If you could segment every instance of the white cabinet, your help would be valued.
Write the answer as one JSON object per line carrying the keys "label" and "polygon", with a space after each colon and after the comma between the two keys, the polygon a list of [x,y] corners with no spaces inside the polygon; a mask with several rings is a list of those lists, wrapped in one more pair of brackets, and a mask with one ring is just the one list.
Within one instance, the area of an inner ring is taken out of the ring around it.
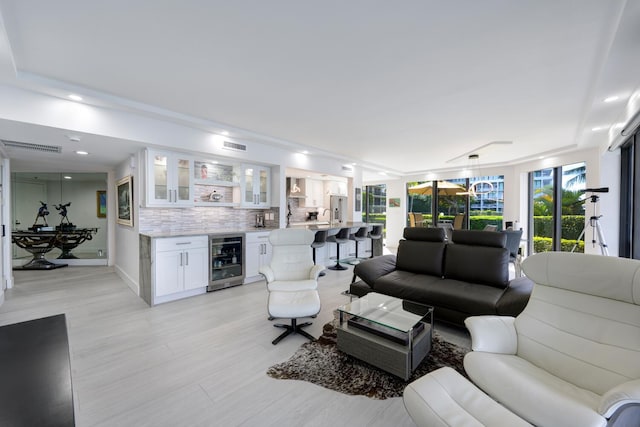
{"label": "white cabinet", "polygon": [[199,206],[222,207],[235,207],[239,206],[239,201],[234,201],[234,192],[233,188],[239,186],[238,177],[237,165],[231,163],[227,160],[199,159],[194,159],[194,205]]}
{"label": "white cabinet", "polygon": [[253,282],[262,279],[262,277],[259,273],[259,269],[264,265],[267,265],[271,261],[272,247],[268,239],[270,232],[252,232],[246,233],[245,252],[246,250],[245,259],[246,263],[245,272],[245,283]]}
{"label": "white cabinet", "polygon": [[146,206],[164,206],[168,207],[189,206],[193,206],[193,159],[188,156],[173,152],[163,151],[147,150],[147,158],[146,167],[147,171],[146,188]]}
{"label": "white cabinet", "polygon": [[332,195],[347,196],[347,183],[343,181],[325,181],[325,194]]}
{"label": "white cabinet", "polygon": [[241,166],[239,196],[240,207],[249,208],[269,208],[271,204],[270,185],[271,175],[271,171],[269,167],[245,164]]}
{"label": "white cabinet", "polygon": [[305,179],[305,186],[306,198],[300,200],[300,207],[319,207],[323,206],[324,200],[324,185],[323,181],[314,179]]}
{"label": "white cabinet", "polygon": [[153,270],[152,287],[153,305],[159,303],[181,298],[193,294],[204,293],[208,284],[208,236],[186,236],[188,237],[164,238],[154,239],[154,244],[152,260],[154,266]]}

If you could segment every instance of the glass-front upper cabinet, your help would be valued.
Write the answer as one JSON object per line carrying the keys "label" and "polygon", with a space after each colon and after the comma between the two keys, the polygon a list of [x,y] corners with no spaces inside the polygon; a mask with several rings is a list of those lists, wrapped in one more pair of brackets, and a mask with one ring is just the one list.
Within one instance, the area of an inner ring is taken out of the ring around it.
{"label": "glass-front upper cabinet", "polygon": [[147,193],[146,206],[193,206],[193,159],[188,156],[182,154],[170,152],[163,152],[152,150],[147,150]]}
{"label": "glass-front upper cabinet", "polygon": [[242,169],[240,187],[240,193],[242,196],[241,207],[258,208],[267,208],[271,206],[270,189],[270,184],[271,172],[269,167],[253,165],[242,165]]}

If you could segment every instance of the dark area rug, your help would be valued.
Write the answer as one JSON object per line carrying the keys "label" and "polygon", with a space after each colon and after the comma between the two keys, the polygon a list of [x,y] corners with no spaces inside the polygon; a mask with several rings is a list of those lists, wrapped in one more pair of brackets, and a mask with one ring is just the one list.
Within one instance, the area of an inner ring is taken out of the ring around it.
{"label": "dark area rug", "polygon": [[377,399],[384,399],[402,396],[403,390],[408,383],[434,370],[444,366],[452,367],[465,376],[462,361],[464,356],[469,350],[444,341],[438,334],[434,331],[431,351],[406,382],[402,379],[352,357],[338,350],[336,342],[336,328],[337,320],[324,325],[322,336],[316,341],[303,344],[288,361],[270,367],[267,371],[267,375],[277,379],[290,379],[307,381],[338,392],[353,395],[362,395]]}

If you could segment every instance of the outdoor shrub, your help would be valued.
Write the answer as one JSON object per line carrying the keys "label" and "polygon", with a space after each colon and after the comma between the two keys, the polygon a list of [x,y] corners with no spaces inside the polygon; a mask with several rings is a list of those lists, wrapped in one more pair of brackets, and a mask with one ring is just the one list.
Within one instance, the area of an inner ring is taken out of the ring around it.
{"label": "outdoor shrub", "polygon": [[[548,252],[552,250],[552,238],[534,236],[534,253],[544,252]],[[566,252],[570,252],[575,244],[576,242],[575,240],[561,239],[561,251]],[[579,253],[584,253],[584,241],[579,241],[577,246],[574,252]]]}

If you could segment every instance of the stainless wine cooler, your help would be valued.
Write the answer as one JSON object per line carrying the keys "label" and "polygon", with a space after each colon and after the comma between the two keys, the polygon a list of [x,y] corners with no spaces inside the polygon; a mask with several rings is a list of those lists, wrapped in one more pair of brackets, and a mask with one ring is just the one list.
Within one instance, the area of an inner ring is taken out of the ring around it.
{"label": "stainless wine cooler", "polygon": [[210,267],[209,284],[206,291],[213,291],[242,284],[245,276],[244,251],[245,247],[244,234],[235,234],[231,235],[209,235]]}

